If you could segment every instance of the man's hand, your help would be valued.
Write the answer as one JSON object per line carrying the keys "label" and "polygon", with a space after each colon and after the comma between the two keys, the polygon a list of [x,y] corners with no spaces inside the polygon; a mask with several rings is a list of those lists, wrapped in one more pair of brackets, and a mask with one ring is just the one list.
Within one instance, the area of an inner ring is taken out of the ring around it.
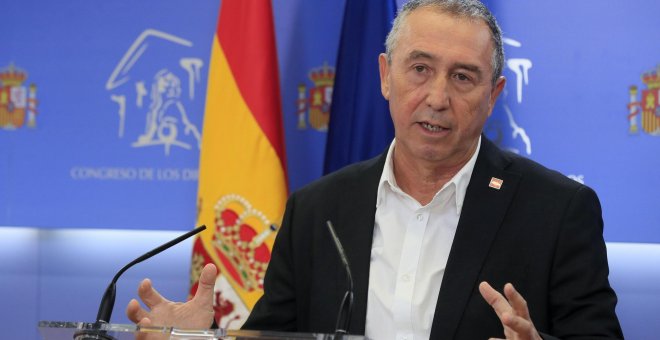
{"label": "man's hand", "polygon": [[515,289],[511,283],[507,283],[504,288],[504,294],[506,298],[494,289],[486,282],[482,282],[479,286],[479,290],[482,296],[493,309],[499,318],[503,326],[506,339],[525,340],[540,340],[542,339],[536,329],[529,315],[526,301]]}
{"label": "man's hand", "polygon": [[148,310],[142,308],[137,300],[133,299],[130,301],[126,309],[126,313],[129,319],[140,326],[161,326],[191,329],[207,329],[212,325],[214,313],[213,304],[214,288],[217,271],[216,267],[212,264],[207,264],[203,269],[200,275],[198,288],[195,295],[190,301],[183,303],[169,301],[158,293],[153,287],[150,280],[146,279],[141,282],[138,289],[138,294],[143,303],[147,306]]}

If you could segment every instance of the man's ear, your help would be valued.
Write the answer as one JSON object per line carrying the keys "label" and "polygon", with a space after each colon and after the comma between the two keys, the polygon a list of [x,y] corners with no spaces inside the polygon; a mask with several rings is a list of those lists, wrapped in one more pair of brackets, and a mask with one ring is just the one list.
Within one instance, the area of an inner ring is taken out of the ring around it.
{"label": "man's ear", "polygon": [[390,66],[387,59],[387,55],[385,53],[381,53],[378,58],[380,75],[381,91],[383,97],[387,100],[389,100],[389,80]]}
{"label": "man's ear", "polygon": [[500,76],[496,81],[490,94],[489,105],[489,116],[491,114],[497,99],[501,93],[504,88],[506,83],[506,79],[504,76]]}

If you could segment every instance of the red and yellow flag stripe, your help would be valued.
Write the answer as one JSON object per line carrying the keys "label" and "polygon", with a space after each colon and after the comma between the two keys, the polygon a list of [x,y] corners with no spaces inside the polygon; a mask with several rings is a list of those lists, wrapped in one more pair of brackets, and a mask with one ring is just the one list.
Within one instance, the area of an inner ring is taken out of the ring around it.
{"label": "red and yellow flag stripe", "polygon": [[[196,290],[197,275],[204,263],[213,262],[219,267],[223,282],[228,282],[234,292],[221,291],[223,298],[228,299],[233,293],[248,310],[262,294],[260,279],[269,259],[274,239],[271,224],[280,225],[287,196],[285,158],[277,59],[272,11],[270,0],[223,0],[217,30],[212,47],[200,159],[198,197],[198,224],[205,224],[209,229],[200,235],[195,242],[191,275],[192,291]],[[216,319],[228,314],[217,308]],[[220,319],[220,326],[225,327]]]}

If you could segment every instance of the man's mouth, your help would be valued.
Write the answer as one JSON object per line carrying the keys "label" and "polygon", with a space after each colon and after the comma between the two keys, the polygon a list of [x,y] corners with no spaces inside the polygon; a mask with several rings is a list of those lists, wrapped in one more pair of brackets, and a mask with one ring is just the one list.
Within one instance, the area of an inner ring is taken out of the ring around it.
{"label": "man's mouth", "polygon": [[421,122],[421,126],[425,129],[431,132],[438,132],[443,130],[447,130],[447,129],[443,127],[438,125],[434,125],[426,122]]}

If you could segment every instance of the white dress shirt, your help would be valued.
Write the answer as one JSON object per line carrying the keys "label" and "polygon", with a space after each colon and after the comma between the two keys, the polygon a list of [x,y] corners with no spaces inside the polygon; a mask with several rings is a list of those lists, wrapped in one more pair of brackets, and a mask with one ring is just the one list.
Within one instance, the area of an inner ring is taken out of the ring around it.
{"label": "white dress shirt", "polygon": [[465,195],[474,167],[481,143],[479,138],[477,149],[471,158],[458,173],[437,192],[431,202],[424,206],[400,189],[394,176],[392,158],[396,140],[391,143],[378,187],[377,200],[370,269],[366,324],[366,336],[371,339],[378,340],[388,339],[409,340],[429,339],[434,314],[442,280],[461,211]]}

